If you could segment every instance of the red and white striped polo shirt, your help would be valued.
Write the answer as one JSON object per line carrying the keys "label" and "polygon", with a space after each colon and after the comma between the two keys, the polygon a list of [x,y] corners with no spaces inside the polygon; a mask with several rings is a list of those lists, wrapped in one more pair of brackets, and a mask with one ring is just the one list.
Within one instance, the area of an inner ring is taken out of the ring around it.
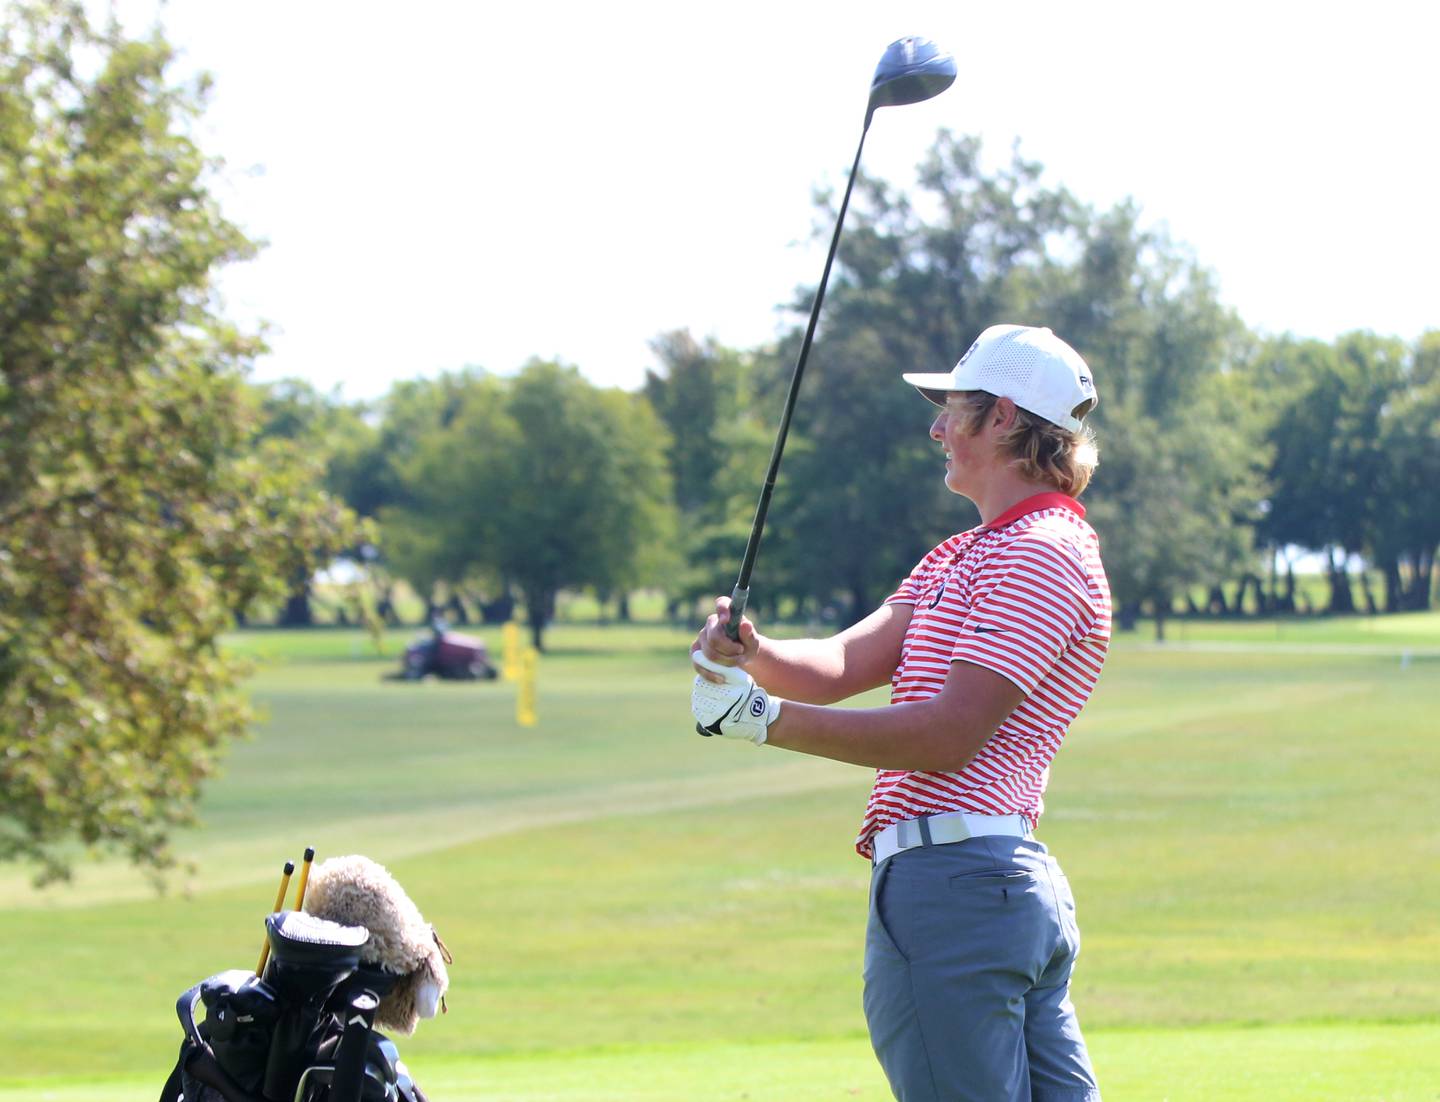
{"label": "red and white striped polo shirt", "polygon": [[886,603],[914,605],[903,643],[901,661],[892,678],[892,704],[925,699],[940,692],[955,660],[970,662],[999,673],[1020,687],[1027,696],[962,771],[949,773],[878,770],[855,848],[868,859],[873,835],[892,822],[953,810],[987,814],[1025,813],[1033,828],[1041,816],[1050,764],[1068,728],[1090,696],[1100,674],[1110,638],[1110,595],[1095,533],[1084,520],[1084,507],[1067,495],[1046,492],[1019,503],[991,523],[951,537],[927,554]]}

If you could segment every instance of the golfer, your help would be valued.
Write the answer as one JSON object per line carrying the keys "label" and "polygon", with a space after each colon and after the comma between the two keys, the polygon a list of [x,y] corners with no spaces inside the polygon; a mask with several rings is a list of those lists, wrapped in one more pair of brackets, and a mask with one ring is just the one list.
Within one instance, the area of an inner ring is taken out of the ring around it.
{"label": "golfer", "polygon": [[[691,704],[701,731],[876,768],[877,772],[855,847],[873,863],[864,969],[864,1007],[875,1052],[900,1102],[1091,1102],[1100,1096],[1068,992],[1080,943],[1071,891],[1059,865],[1035,836],[1052,759],[1100,675],[1110,635],[1110,597],[1096,538],[1077,499],[1097,464],[1093,436],[1080,420],[1098,401],[1090,370],[1074,350],[1046,329],[999,324],[984,331],[951,373],[903,376],[940,409],[929,434],[945,450],[945,486],[975,503],[983,522],[930,550],[879,609],[832,639],[784,640],[765,638],[744,618],[736,642],[726,635],[730,600],[721,597],[691,650],[697,676]],[[855,710],[827,706],[888,682],[890,706]]]}

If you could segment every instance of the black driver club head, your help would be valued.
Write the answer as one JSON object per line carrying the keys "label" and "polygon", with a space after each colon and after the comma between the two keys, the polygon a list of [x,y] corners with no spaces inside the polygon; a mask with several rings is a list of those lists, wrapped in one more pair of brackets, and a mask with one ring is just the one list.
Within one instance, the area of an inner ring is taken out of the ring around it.
{"label": "black driver club head", "polygon": [[928,38],[910,36],[899,39],[887,48],[876,69],[872,82],[866,117],[867,125],[874,111],[880,107],[915,103],[932,98],[947,89],[956,79],[957,71],[953,56]]}

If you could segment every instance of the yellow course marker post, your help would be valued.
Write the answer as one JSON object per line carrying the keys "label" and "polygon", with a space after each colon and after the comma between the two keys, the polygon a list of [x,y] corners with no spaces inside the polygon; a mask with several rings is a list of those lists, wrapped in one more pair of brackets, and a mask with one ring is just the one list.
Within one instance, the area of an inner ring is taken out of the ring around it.
{"label": "yellow course marker post", "polygon": [[520,674],[520,627],[513,619],[506,622],[503,628],[502,663],[502,676],[505,681],[516,681]]}
{"label": "yellow course marker post", "polygon": [[538,662],[538,653],[534,648],[526,647],[522,653],[519,663],[519,690],[517,694],[516,715],[517,724],[523,727],[533,727],[538,723],[537,711],[536,686]]}
{"label": "yellow course marker post", "polygon": [[[295,867],[293,861],[288,860],[284,863],[280,886],[271,913],[277,913],[283,909],[291,877]],[[262,976],[269,954],[270,948],[267,930],[267,936],[262,945],[262,949],[255,972],[256,976]]]}

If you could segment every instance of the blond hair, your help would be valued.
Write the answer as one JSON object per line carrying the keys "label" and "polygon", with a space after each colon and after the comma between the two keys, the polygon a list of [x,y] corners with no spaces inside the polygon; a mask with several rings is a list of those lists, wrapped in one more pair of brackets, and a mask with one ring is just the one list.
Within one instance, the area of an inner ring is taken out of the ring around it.
{"label": "blond hair", "polygon": [[[1071,497],[1078,497],[1088,485],[1099,460],[1093,431],[1082,423],[1080,430],[1071,431],[1017,406],[1015,423],[997,440],[1001,451],[1027,480],[1047,482]],[[976,435],[999,400],[997,396],[979,390],[961,392],[950,396],[959,400],[950,407],[952,415],[958,417],[961,431],[968,436]],[[1075,417],[1083,416],[1093,403],[1087,401],[1073,411]]]}

